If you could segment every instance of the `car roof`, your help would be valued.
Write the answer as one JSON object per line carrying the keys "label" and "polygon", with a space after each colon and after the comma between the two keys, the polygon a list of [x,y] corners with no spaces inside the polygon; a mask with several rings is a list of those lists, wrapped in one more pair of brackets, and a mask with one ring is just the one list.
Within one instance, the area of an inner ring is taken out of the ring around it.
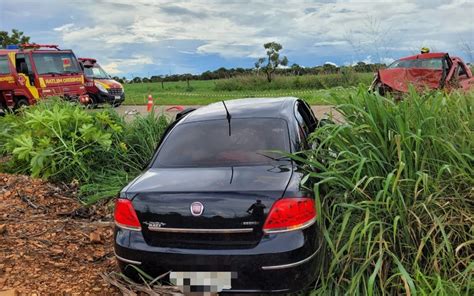
{"label": "car roof", "polygon": [[437,53],[427,53],[410,56],[399,59],[400,60],[407,60],[424,59],[441,58],[447,55],[448,54],[443,52],[439,52]]}
{"label": "car roof", "polygon": [[[236,118],[253,118],[257,117],[278,118],[284,119],[290,121],[293,115],[293,107],[298,98],[292,97],[284,97],[280,98],[252,98],[228,100],[224,101],[227,108],[233,119]],[[182,123],[186,123],[209,120],[222,119],[226,119],[227,114],[223,102],[217,102],[199,108],[183,118]]]}

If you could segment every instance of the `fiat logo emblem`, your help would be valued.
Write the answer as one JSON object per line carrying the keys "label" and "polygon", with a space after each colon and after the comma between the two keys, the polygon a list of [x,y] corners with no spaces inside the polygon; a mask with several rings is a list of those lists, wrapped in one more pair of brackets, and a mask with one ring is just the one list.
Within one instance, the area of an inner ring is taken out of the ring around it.
{"label": "fiat logo emblem", "polygon": [[202,203],[198,202],[193,202],[190,207],[191,214],[194,216],[199,216],[203,213],[204,207]]}

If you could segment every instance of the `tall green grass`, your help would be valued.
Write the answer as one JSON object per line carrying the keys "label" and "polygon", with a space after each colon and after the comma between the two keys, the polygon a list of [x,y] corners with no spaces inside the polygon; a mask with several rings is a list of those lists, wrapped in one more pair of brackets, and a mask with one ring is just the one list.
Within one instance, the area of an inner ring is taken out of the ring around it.
{"label": "tall green grass", "polygon": [[373,73],[358,73],[348,70],[336,74],[309,75],[299,76],[275,76],[272,82],[269,83],[264,76],[251,75],[234,77],[234,78],[215,80],[215,91],[243,91],[247,90],[256,91],[281,90],[323,89],[327,89],[337,87],[345,87],[356,86],[360,84],[369,85],[373,77]]}
{"label": "tall green grass", "polygon": [[345,117],[345,123],[340,125],[331,124],[325,125],[312,134],[311,138],[317,148],[294,157],[302,162],[306,175],[303,184],[313,190],[317,199],[319,214],[319,221],[323,226],[331,257],[328,270],[322,274],[322,285],[313,291],[313,295],[474,295],[474,155],[474,93],[468,94],[434,92],[422,95],[412,92],[399,103],[367,92],[361,88],[359,93],[345,98],[335,97],[337,109]]}

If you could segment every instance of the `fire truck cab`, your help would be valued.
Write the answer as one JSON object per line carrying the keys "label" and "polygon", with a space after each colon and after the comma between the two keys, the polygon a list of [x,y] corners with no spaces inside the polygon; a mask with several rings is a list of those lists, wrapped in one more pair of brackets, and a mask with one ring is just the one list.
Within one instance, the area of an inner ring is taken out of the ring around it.
{"label": "fire truck cab", "polygon": [[0,108],[7,110],[15,110],[23,106],[32,105],[42,98],[57,96],[68,100],[77,101],[85,104],[89,101],[84,84],[84,76],[81,68],[72,50],[61,50],[55,45],[22,44],[18,48],[8,49],[0,49]]}
{"label": "fire truck cab", "polygon": [[78,58],[84,70],[86,90],[90,99],[90,106],[95,107],[99,104],[108,103],[117,108],[125,99],[124,87],[117,81],[111,78],[97,62],[96,59],[90,58]]}

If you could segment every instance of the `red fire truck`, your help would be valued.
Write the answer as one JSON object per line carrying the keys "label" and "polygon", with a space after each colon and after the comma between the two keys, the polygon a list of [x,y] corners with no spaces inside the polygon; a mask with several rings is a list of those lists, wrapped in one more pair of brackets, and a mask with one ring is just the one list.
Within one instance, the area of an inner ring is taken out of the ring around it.
{"label": "red fire truck", "polygon": [[123,86],[109,75],[102,68],[97,62],[96,59],[90,58],[79,58],[79,61],[83,68],[85,76],[85,82],[86,90],[90,99],[90,106],[95,107],[99,104],[108,103],[115,107],[119,106],[125,99],[125,95]]}
{"label": "red fire truck", "polygon": [[65,99],[87,104],[89,101],[84,84],[84,77],[83,72],[72,50],[60,50],[57,45],[24,44],[15,49],[0,49],[0,108],[7,110],[15,110],[21,107],[34,104],[40,99],[52,96],[57,96]]}

